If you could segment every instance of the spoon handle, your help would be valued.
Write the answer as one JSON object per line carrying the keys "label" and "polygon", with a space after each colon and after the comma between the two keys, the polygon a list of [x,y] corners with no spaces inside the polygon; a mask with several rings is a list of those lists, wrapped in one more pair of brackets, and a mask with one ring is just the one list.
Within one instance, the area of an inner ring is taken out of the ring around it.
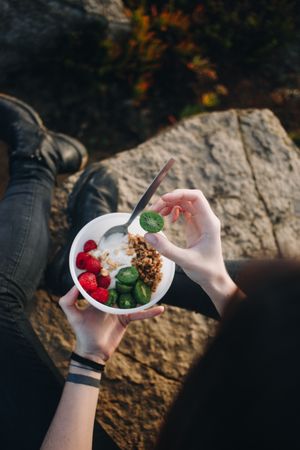
{"label": "spoon handle", "polygon": [[175,159],[171,158],[164,166],[157,175],[144,193],[133,210],[133,211],[126,225],[129,226],[135,218],[145,207],[148,203],[155,192],[165,177],[170,168],[172,167],[175,162]]}

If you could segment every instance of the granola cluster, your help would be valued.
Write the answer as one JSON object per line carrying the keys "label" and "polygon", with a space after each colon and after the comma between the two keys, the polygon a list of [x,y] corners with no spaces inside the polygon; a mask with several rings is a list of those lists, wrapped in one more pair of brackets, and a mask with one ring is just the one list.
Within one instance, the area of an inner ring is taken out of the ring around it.
{"label": "granola cluster", "polygon": [[162,260],[160,255],[157,250],[145,241],[144,237],[137,235],[133,235],[129,234],[128,243],[129,241],[129,254],[135,255],[132,260],[132,265],[136,267],[139,273],[141,279],[150,287],[152,292],[155,292],[158,285],[162,278],[161,267],[162,269]]}
{"label": "granola cluster", "polygon": [[[112,260],[108,251],[106,251],[101,254],[101,261],[104,263],[106,263],[110,271],[115,270],[119,267],[119,264]],[[116,252],[115,254],[117,254]]]}

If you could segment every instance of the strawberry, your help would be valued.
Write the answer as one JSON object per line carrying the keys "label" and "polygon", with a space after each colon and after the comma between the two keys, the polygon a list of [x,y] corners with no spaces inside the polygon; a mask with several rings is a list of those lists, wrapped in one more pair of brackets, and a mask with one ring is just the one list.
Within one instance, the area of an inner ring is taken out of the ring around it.
{"label": "strawberry", "polygon": [[91,256],[90,255],[86,261],[86,265],[85,269],[89,272],[93,273],[97,275],[100,271],[102,267],[98,259],[95,258]]}
{"label": "strawberry", "polygon": [[100,276],[97,278],[98,286],[102,288],[108,288],[111,282],[111,278],[110,275],[106,275],[108,276]]}
{"label": "strawberry", "polygon": [[85,242],[84,247],[84,252],[88,252],[97,248],[97,245],[95,241],[93,240],[89,240]]}
{"label": "strawberry", "polygon": [[81,269],[82,270],[86,269],[86,265],[87,261],[90,257],[91,256],[84,252],[79,252],[77,255],[76,260],[76,264],[77,268]]}
{"label": "strawberry", "polygon": [[106,303],[108,300],[109,296],[109,292],[108,290],[101,287],[98,287],[98,288],[91,292],[91,294],[90,294],[93,298],[101,303]]}
{"label": "strawberry", "polygon": [[97,289],[97,282],[95,274],[90,272],[85,272],[81,274],[80,274],[78,278],[79,281],[82,287],[89,293]]}

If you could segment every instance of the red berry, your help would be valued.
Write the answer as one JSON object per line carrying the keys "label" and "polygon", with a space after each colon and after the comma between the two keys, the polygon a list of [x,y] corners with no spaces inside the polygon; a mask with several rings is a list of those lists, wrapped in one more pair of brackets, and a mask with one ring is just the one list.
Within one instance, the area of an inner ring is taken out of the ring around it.
{"label": "red berry", "polygon": [[89,293],[97,289],[97,282],[95,274],[89,272],[85,272],[81,274],[80,274],[78,278],[79,281],[82,287]]}
{"label": "red berry", "polygon": [[105,303],[107,302],[109,297],[109,293],[108,290],[101,287],[99,287],[96,289],[90,294],[93,298],[101,303]]}
{"label": "red berry", "polygon": [[82,270],[86,269],[86,265],[87,261],[90,257],[91,256],[84,252],[79,252],[76,258],[76,264],[77,268],[81,269]]}
{"label": "red berry", "polygon": [[97,248],[97,245],[95,241],[93,240],[89,240],[85,242],[84,247],[84,252],[88,252]]}
{"label": "red berry", "polygon": [[89,257],[86,261],[86,267],[85,267],[87,271],[93,273],[97,275],[100,271],[102,267],[99,261],[95,258],[91,256],[89,256]]}
{"label": "red berry", "polygon": [[101,276],[97,278],[98,284],[99,287],[104,288],[108,288],[111,282],[111,278],[110,275],[106,275],[108,276]]}

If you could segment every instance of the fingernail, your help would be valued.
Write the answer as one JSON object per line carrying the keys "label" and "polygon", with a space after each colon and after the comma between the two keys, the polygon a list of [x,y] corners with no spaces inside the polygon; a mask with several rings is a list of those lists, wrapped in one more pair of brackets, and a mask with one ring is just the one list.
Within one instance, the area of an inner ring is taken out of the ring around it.
{"label": "fingernail", "polygon": [[145,237],[144,235],[146,241],[151,244],[154,245],[157,243],[157,237],[155,235],[147,233],[146,235],[145,233]]}

